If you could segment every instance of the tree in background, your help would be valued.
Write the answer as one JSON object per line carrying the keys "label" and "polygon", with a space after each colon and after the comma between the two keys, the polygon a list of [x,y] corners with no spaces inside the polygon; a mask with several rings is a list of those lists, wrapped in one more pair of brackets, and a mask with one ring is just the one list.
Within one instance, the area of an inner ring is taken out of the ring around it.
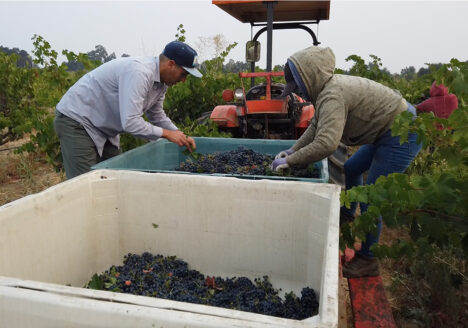
{"label": "tree in background", "polygon": [[413,80],[417,77],[416,70],[414,66],[408,66],[410,67],[403,68],[401,71],[400,76],[408,80]]}
{"label": "tree in background", "polygon": [[[92,50],[86,53],[87,56],[89,60],[96,62],[96,64],[102,64],[111,60],[116,59],[116,57],[115,52],[114,52],[109,55],[107,51],[104,46],[100,45],[96,45],[94,50]],[[77,61],[72,60],[65,63],[68,68],[69,71],[79,71],[84,69],[84,67],[82,63]],[[121,56],[124,57],[129,57],[129,55],[125,54]]]}
{"label": "tree in background", "polygon": [[16,63],[17,67],[32,67],[33,65],[31,56],[24,50],[20,50],[19,48],[13,48],[11,49],[7,47],[0,46],[0,52],[1,52],[7,55],[15,54],[19,56]]}
{"label": "tree in background", "polygon": [[250,70],[250,64],[249,64],[245,62],[237,61],[232,60],[234,59],[230,59],[228,63],[226,63],[223,67],[223,71],[227,73],[236,73],[248,71]]}
{"label": "tree in background", "polygon": [[91,51],[87,53],[89,59],[92,60],[101,62],[101,64],[109,61],[113,59],[116,59],[116,56],[114,52],[113,53],[109,55],[106,50],[104,46],[100,45],[96,45],[94,50]]}

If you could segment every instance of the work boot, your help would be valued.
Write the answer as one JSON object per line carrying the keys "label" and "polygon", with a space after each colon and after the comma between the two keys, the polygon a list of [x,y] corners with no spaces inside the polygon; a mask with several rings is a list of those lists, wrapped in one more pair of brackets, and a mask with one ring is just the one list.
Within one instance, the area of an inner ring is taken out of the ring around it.
{"label": "work boot", "polygon": [[355,216],[351,214],[343,207],[341,207],[340,210],[340,226],[344,224],[345,223],[349,223],[354,221],[355,217]]}
{"label": "work boot", "polygon": [[353,278],[364,277],[379,276],[379,270],[378,261],[375,257],[371,257],[363,255],[356,251],[355,255],[351,261],[345,263],[342,268],[342,273],[345,278]]}

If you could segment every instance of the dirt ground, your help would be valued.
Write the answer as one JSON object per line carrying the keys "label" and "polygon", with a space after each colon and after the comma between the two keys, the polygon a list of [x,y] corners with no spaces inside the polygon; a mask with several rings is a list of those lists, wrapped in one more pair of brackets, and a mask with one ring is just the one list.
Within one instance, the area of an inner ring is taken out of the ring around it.
{"label": "dirt ground", "polygon": [[[10,143],[0,146],[0,206],[31,194],[37,193],[65,180],[64,173],[58,173],[47,163],[35,154],[14,154],[15,148],[21,144],[21,141]],[[340,289],[339,293],[340,301],[339,308],[339,328],[353,328],[352,313],[350,303],[347,279],[340,277]],[[387,297],[393,309],[398,307],[398,298],[391,295],[388,289],[391,283],[392,268],[385,260],[381,262],[381,275],[387,291]],[[381,239],[383,243],[388,242],[395,238],[395,232],[384,229]]]}
{"label": "dirt ground", "polygon": [[6,143],[0,147],[0,205],[2,205],[25,196],[39,192],[64,180],[65,178],[63,174],[55,172],[50,165],[46,163],[35,154],[15,154],[14,151],[23,141]]}

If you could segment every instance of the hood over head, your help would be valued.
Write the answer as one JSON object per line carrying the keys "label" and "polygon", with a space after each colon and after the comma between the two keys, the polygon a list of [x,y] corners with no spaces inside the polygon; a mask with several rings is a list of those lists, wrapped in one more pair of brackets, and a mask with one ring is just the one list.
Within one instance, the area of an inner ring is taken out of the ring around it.
{"label": "hood over head", "polygon": [[439,96],[443,96],[448,94],[448,88],[443,84],[437,85],[435,81],[434,81],[430,89],[430,96],[432,97]]}
{"label": "hood over head", "polygon": [[311,101],[315,103],[319,94],[327,82],[332,78],[335,67],[335,56],[333,52],[329,47],[324,48],[313,46],[297,52],[288,58],[288,60],[292,61],[306,88]]}

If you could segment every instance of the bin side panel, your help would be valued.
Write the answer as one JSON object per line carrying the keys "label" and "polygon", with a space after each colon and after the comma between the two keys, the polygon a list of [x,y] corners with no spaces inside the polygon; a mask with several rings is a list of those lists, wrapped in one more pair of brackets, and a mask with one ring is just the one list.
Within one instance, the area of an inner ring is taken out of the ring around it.
{"label": "bin side panel", "polygon": [[80,298],[71,296],[32,290],[7,287],[0,286],[0,327],[29,327],[40,328],[61,327],[114,328],[135,327],[163,327],[167,328],[198,327],[202,328],[219,327],[241,327],[264,328],[275,326],[282,327],[294,327],[295,325],[280,324],[291,320],[280,320],[276,323],[266,322],[256,322],[249,320],[236,319],[223,316],[216,316],[187,311],[173,311],[169,308],[161,308],[135,305],[128,303],[117,303],[91,298]]}
{"label": "bin side panel", "polygon": [[[118,259],[101,250],[111,250],[116,248],[116,236],[111,236],[112,228],[117,218],[115,181],[106,181],[107,197],[101,200],[99,205],[93,197],[93,189],[87,177],[79,177],[67,183],[60,184],[50,188],[38,194],[23,198],[0,208],[0,275],[77,286],[81,286],[100,268],[98,264],[107,265]],[[105,263],[101,263],[103,259],[107,259]]]}

